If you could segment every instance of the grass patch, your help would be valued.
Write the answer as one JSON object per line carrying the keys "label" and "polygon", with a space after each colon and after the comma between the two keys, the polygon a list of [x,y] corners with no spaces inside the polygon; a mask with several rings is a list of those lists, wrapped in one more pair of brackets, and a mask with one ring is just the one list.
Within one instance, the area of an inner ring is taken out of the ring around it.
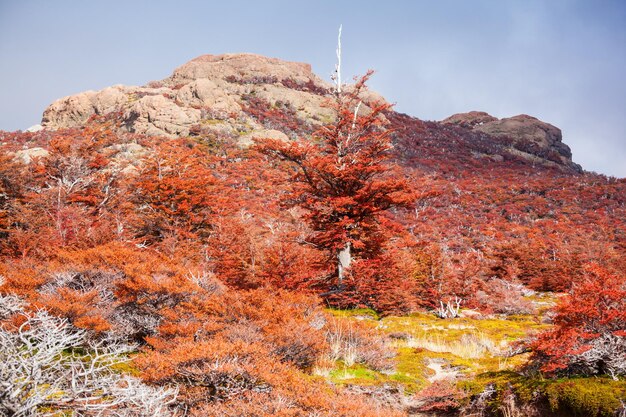
{"label": "grass patch", "polygon": [[396,373],[391,376],[392,380],[402,383],[405,387],[405,391],[413,393],[418,391],[428,385],[428,377],[432,375],[433,371],[426,366],[428,358],[428,352],[422,349],[418,349],[406,347],[402,347],[398,349]]}
{"label": "grass patch", "polygon": [[402,317],[386,317],[380,320],[379,327],[388,333],[405,333],[415,338],[419,338],[426,334],[443,342],[455,342],[468,335],[479,336],[483,339],[488,338],[495,344],[514,341],[524,338],[531,334],[547,329],[549,325],[541,323],[538,317],[529,315],[504,316],[500,318],[488,318],[484,319],[470,318],[459,318],[450,320],[440,319],[431,314],[420,313]]}
{"label": "grass patch", "polygon": [[[373,310],[359,309],[355,310],[329,310],[333,316],[350,321],[357,320],[378,329],[382,337],[386,337],[397,352],[395,371],[391,374],[375,371],[362,364],[347,365],[341,361],[336,361],[326,372],[326,378],[336,384],[372,385],[397,384],[403,387],[405,393],[415,393],[429,385],[433,370],[426,366],[433,360],[443,361],[447,366],[459,369],[459,378],[455,383],[470,397],[480,395],[488,386],[496,391],[486,402],[487,408],[496,414],[502,411],[506,397],[512,391],[520,402],[537,404],[557,416],[582,416],[597,417],[614,416],[626,398],[626,380],[615,381],[607,377],[595,377],[554,379],[545,379],[540,376],[528,377],[516,372],[528,361],[529,353],[511,356],[507,355],[509,345],[551,327],[541,322],[541,316],[525,315],[499,316],[484,318],[458,318],[451,320],[440,319],[432,314],[418,313],[401,317],[381,317]],[[532,296],[546,304],[553,304],[555,296]]]}
{"label": "grass patch", "polygon": [[[364,370],[353,371],[353,363],[347,363],[347,370],[340,382],[350,381],[373,382],[395,382],[403,385],[406,392],[416,392],[429,384],[428,380],[433,371],[426,366],[433,360],[442,361],[446,366],[458,369],[460,378],[466,379],[482,373],[516,369],[526,363],[528,354],[511,356],[507,355],[511,343],[548,328],[537,316],[521,315],[481,318],[466,317],[453,319],[441,319],[430,313],[416,313],[406,316],[392,316],[380,317],[375,311],[368,309],[356,309],[354,310],[328,310],[332,315],[346,321],[357,320],[376,329],[382,337],[386,337],[397,352],[395,373],[388,375],[378,373],[375,379],[371,374],[363,375]],[[344,370],[345,362],[343,367],[333,366],[322,372],[333,381]],[[345,377],[353,374],[353,378]]]}
{"label": "grass patch", "polygon": [[374,310],[370,309],[351,309],[349,310],[331,309],[326,310],[334,316],[340,318],[347,318],[365,320],[373,320],[377,321],[381,318],[379,314]]}
{"label": "grass patch", "polygon": [[385,375],[359,364],[356,364],[350,367],[346,366],[339,366],[330,372],[330,379],[335,383],[342,384],[365,385],[377,385],[386,381],[389,378]]}
{"label": "grass patch", "polygon": [[459,340],[449,340],[445,338],[440,334],[431,335],[425,332],[423,335],[408,338],[406,342],[408,347],[419,348],[441,353],[446,352],[465,359],[475,359],[482,358],[489,354],[498,352],[496,347],[493,341],[483,333],[477,332],[467,333],[462,335]]}

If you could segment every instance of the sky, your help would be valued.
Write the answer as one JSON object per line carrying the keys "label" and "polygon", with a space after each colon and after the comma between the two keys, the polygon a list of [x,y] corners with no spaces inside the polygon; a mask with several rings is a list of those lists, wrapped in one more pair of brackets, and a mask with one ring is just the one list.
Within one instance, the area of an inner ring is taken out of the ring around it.
{"label": "sky", "polygon": [[317,74],[328,81],[334,69],[337,29],[342,23],[342,71],[346,80],[371,68],[377,72],[368,85],[395,105],[398,111],[427,120],[439,120],[456,113],[481,110],[500,118],[527,113],[562,129],[565,143],[573,149],[573,159],[587,170],[618,177],[626,177],[626,1],[620,0],[459,0],[353,1],[205,0],[152,1],[0,0],[0,130],[23,130],[39,122],[45,107],[56,99],[87,90],[98,90],[114,84],[141,85],[167,77],[174,69],[198,55],[247,51],[288,60],[310,63]]}

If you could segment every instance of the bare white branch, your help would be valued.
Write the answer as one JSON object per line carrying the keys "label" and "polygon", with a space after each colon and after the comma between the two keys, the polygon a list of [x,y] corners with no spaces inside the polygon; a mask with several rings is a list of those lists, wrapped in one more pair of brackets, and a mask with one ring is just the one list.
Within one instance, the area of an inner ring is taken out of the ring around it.
{"label": "bare white branch", "polygon": [[55,416],[71,410],[72,415],[91,416],[139,416],[152,417],[173,415],[168,406],[176,399],[177,389],[163,387],[157,388],[148,386],[136,379],[117,371],[114,366],[128,360],[128,355],[135,347],[111,340],[93,341],[88,339],[86,332],[76,329],[66,321],[52,316],[42,310],[32,314],[25,313],[14,297],[0,295],[0,311],[24,316],[23,324],[16,330],[10,330],[0,325],[0,416],[24,417],[29,416]]}
{"label": "bare white branch", "polygon": [[440,305],[436,312],[437,316],[444,319],[447,318],[454,318],[458,317],[462,300],[461,298],[455,296],[454,299],[448,299],[446,303],[443,302],[443,300],[440,300]]}
{"label": "bare white branch", "polygon": [[341,43],[342,25],[340,25],[338,33],[338,42],[336,52],[337,58],[337,62],[335,70],[335,75],[334,79],[336,86],[336,93],[339,94],[341,93]]}

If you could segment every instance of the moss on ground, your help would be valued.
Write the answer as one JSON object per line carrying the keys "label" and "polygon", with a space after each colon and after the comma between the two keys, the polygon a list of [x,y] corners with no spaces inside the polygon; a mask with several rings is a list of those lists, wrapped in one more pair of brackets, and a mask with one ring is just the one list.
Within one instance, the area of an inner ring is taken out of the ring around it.
{"label": "moss on ground", "polygon": [[620,380],[616,381],[609,378],[598,378],[589,377],[585,378],[573,378],[556,380],[547,382],[543,389],[552,410],[567,411],[574,413],[574,415],[596,417],[613,416],[617,410],[621,407],[622,401],[626,401],[626,380]]}
{"label": "moss on ground", "polygon": [[[459,318],[451,320],[443,320],[430,313],[415,313],[411,315],[399,317],[393,316],[381,317],[373,309],[356,309],[352,310],[328,310],[335,317],[347,320],[357,320],[377,330],[383,337],[387,336],[390,343],[396,350],[396,372],[389,375],[365,368],[361,365],[346,368],[342,363],[337,363],[330,373],[330,381],[340,384],[356,384],[397,383],[403,386],[405,392],[415,392],[429,384],[428,378],[433,373],[427,366],[431,360],[437,360],[459,371],[464,378],[480,373],[518,367],[526,362],[528,355],[519,355],[505,358],[502,354],[510,343],[546,328],[537,317],[529,315],[505,316],[493,318]],[[471,351],[466,352],[468,345]]]}
{"label": "moss on ground", "polygon": [[379,321],[381,317],[375,310],[369,309],[351,309],[349,310],[331,309],[326,310],[334,316],[339,318],[368,319]]}
{"label": "moss on ground", "polygon": [[490,372],[478,375],[472,379],[458,382],[458,387],[467,392],[469,396],[477,396],[489,386],[496,391],[487,403],[488,409],[495,410],[501,407],[505,394],[512,391],[522,403],[536,402],[543,403],[553,413],[560,415],[594,417],[605,417],[614,416],[616,411],[621,407],[622,401],[626,401],[626,380],[616,380],[606,377],[584,377],[553,379],[547,379],[540,376],[528,377],[512,371]]}
{"label": "moss on ground", "polygon": [[330,378],[333,383],[340,385],[346,384],[359,385],[377,385],[383,383],[387,380],[387,376],[379,372],[375,371],[360,364],[356,364],[349,367],[338,364],[337,367],[330,371]]}
{"label": "moss on ground", "polygon": [[[449,320],[440,319],[430,313],[420,313],[399,317],[392,316],[382,317],[372,310],[330,310],[333,316],[347,320],[357,320],[370,326],[381,334],[396,351],[395,368],[392,373],[382,373],[358,364],[348,367],[338,360],[327,379],[338,385],[356,385],[373,386],[387,384],[395,384],[407,394],[418,392],[430,384],[429,379],[435,373],[428,366],[432,360],[458,370],[457,387],[467,393],[467,400],[484,392],[488,385],[496,391],[487,402],[488,409],[497,414],[507,393],[513,392],[518,400],[523,403],[540,402],[545,409],[556,415],[599,417],[612,416],[626,398],[626,381],[591,377],[586,378],[546,379],[539,376],[527,377],[518,372],[528,361],[529,353],[508,355],[508,347],[550,327],[542,322],[540,315],[491,316],[484,318],[460,318]],[[553,298],[536,296],[543,302],[551,302]]]}
{"label": "moss on ground", "polygon": [[390,333],[406,333],[416,337],[426,331],[431,335],[437,335],[448,340],[458,340],[464,335],[480,332],[491,338],[494,342],[509,341],[515,341],[534,333],[549,328],[547,324],[542,324],[539,317],[530,315],[503,316],[496,318],[459,318],[450,320],[440,319],[432,314],[421,313],[403,317],[388,317],[381,319],[379,327]]}

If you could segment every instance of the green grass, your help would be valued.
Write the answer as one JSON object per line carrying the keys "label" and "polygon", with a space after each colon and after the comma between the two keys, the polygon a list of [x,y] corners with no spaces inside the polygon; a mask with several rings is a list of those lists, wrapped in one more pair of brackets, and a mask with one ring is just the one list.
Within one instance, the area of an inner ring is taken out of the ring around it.
{"label": "green grass", "polygon": [[509,344],[548,327],[540,322],[539,318],[529,315],[504,316],[495,318],[459,318],[451,320],[443,320],[430,313],[418,313],[400,317],[392,316],[382,317],[375,311],[368,309],[356,309],[352,310],[328,310],[333,316],[343,320],[360,322],[369,326],[387,340],[396,352],[394,373],[383,374],[360,365],[346,368],[343,364],[337,362],[331,370],[326,370],[329,379],[336,384],[365,384],[394,383],[402,386],[405,392],[416,392],[429,384],[428,378],[434,373],[427,365],[434,359],[458,370],[460,378],[466,379],[478,374],[518,368],[527,361],[528,355],[518,355],[509,358],[504,355]]}
{"label": "green grass", "polygon": [[[417,392],[430,384],[429,379],[434,373],[427,365],[434,359],[458,370],[457,386],[467,393],[467,399],[480,394],[489,385],[496,389],[496,394],[488,406],[493,411],[498,410],[507,391],[512,390],[521,402],[539,401],[556,415],[601,417],[612,416],[621,405],[620,400],[626,401],[626,380],[614,381],[609,378],[574,378],[551,380],[538,376],[526,377],[519,372],[529,359],[528,353],[508,357],[507,352],[509,345],[551,327],[541,322],[541,315],[520,315],[444,320],[428,313],[420,313],[399,317],[382,317],[372,310],[359,309],[355,310],[329,310],[333,316],[349,321],[356,320],[369,326],[387,340],[396,352],[395,369],[389,373],[378,372],[360,364],[347,367],[338,361],[328,373],[327,379],[338,385],[368,385],[395,384],[408,394]],[[554,302],[554,296],[533,296],[546,304]]]}
{"label": "green grass", "polygon": [[332,309],[327,309],[327,311],[336,317],[341,318],[350,318],[354,319],[358,318],[362,318],[379,321],[381,316],[375,311],[371,309],[352,309],[348,310]]}

